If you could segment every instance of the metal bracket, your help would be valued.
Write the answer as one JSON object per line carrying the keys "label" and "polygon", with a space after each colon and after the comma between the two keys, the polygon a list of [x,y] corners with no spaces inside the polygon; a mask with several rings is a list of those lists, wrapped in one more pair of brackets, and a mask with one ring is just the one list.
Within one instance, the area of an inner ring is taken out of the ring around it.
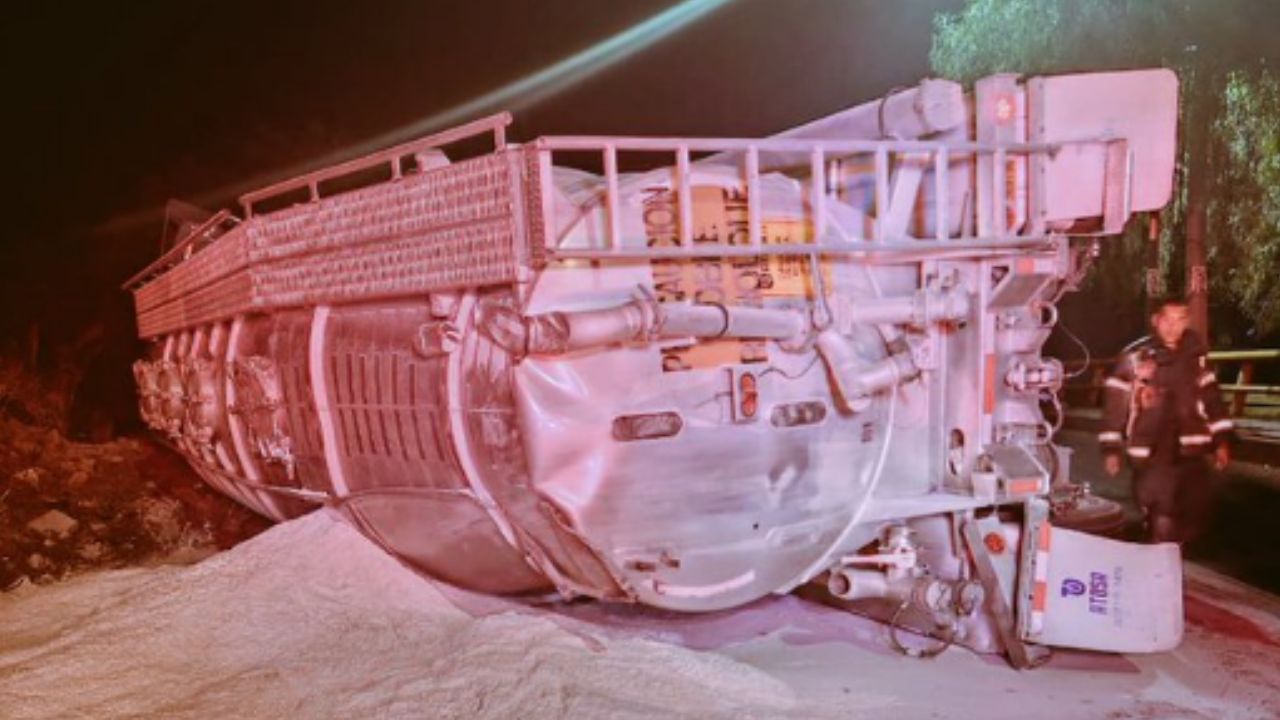
{"label": "metal bracket", "polygon": [[421,356],[425,358],[437,357],[451,353],[457,348],[460,340],[460,333],[458,329],[451,321],[436,321],[420,325],[418,332],[414,339],[414,350]]}
{"label": "metal bracket", "polygon": [[1045,662],[1051,654],[1047,647],[1022,642],[1019,636],[1013,610],[1008,604],[1002,591],[994,564],[982,539],[975,519],[968,519],[963,524],[963,536],[968,547],[979,579],[987,596],[988,606],[995,617],[996,626],[1009,660],[1014,667],[1021,670],[1033,668]]}

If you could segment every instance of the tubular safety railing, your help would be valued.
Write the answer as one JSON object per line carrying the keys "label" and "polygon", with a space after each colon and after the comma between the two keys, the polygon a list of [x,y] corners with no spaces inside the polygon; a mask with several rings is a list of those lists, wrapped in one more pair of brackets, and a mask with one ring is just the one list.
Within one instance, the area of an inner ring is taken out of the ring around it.
{"label": "tubular safety railing", "polygon": [[[1035,245],[1052,239],[1031,220],[1030,211],[1019,218],[1011,204],[1020,190],[1008,186],[1006,174],[1009,164],[1038,156],[1051,157],[1067,145],[1100,144],[1108,148],[1108,170],[1117,154],[1129,157],[1126,141],[1106,138],[1050,143],[967,143],[920,141],[837,141],[802,139],[663,138],[577,136],[540,137],[533,145],[537,152],[538,176],[543,189],[551,187],[555,153],[597,153],[603,167],[605,228],[600,246],[583,248],[546,248],[552,258],[589,260],[630,259],[674,259],[736,256],[848,254],[860,255],[933,250],[985,250]],[[624,247],[622,237],[619,156],[623,153],[658,154],[672,158],[675,174],[672,189],[678,210],[676,243],[663,248]],[[742,155],[739,167],[746,194],[747,243],[735,246],[695,243],[692,196],[694,155],[715,154],[720,162],[730,155]],[[808,158],[807,214],[812,223],[814,244],[768,245],[763,242],[760,187],[763,154]],[[855,237],[858,243],[826,241],[832,164],[859,157],[872,158],[874,224],[872,237]],[[889,219],[916,206],[919,184],[927,168],[932,171],[934,233],[930,238],[917,238],[890,229]],[[1113,224],[1113,214],[1127,214],[1132,177],[1127,161],[1107,175],[1116,179],[1107,188],[1107,225]],[[970,185],[976,201],[959,210],[967,216],[953,219],[950,203],[951,174],[956,163],[972,163]],[[554,227],[554,193],[542,193],[544,227]],[[976,160],[989,156],[996,171],[983,172]],[[915,181],[901,182],[903,167],[916,171]],[[953,235],[951,228],[958,218],[960,232]],[[559,238],[547,237],[549,246]],[[973,226],[978,232],[965,234]]]}
{"label": "tubular safety railing", "polygon": [[[735,256],[799,256],[846,255],[863,256],[949,253],[976,254],[1045,246],[1057,239],[1037,219],[1035,201],[1024,184],[1034,160],[1050,161],[1063,147],[1101,145],[1106,159],[1102,233],[1114,232],[1128,216],[1132,188],[1131,153],[1125,140],[1105,137],[1046,143],[1005,143],[850,140],[553,136],[540,138],[529,145],[535,160],[530,181],[539,184],[541,228],[556,228],[556,194],[553,190],[554,153],[597,153],[603,168],[604,189],[601,200],[607,219],[602,241],[591,247],[560,248],[558,237],[541,236],[548,258],[594,260],[717,258]],[[245,220],[280,208],[259,208],[305,193],[304,203],[348,191],[321,186],[382,168],[393,182],[406,173],[406,157],[421,163],[422,153],[491,133],[495,152],[507,149],[506,130],[512,119],[509,113],[500,113],[358,158],[291,178],[245,194],[238,199]],[[671,190],[678,208],[676,243],[660,247],[623,244],[620,187],[620,154],[661,154],[674,161],[675,176]],[[697,157],[718,154],[717,161],[738,156],[745,198],[746,244],[699,243],[694,237],[693,176]],[[781,156],[792,158],[786,166],[807,175],[806,215],[812,226],[812,242],[788,244],[765,243],[761,174],[779,166],[761,162]],[[872,165],[867,178],[857,181],[871,186],[862,191],[872,229],[845,228],[844,240],[831,240],[828,207],[838,199],[839,164],[869,158]],[[188,259],[208,231],[198,231],[126,284],[132,288]],[[914,221],[922,187],[928,174],[933,194],[932,233],[907,234],[906,228]],[[967,200],[956,208],[951,194],[956,172],[963,172]],[[240,220],[224,211],[214,217],[217,224]],[[1011,183],[1009,173],[1022,174],[1022,179]]]}
{"label": "tubular safety railing", "polygon": [[[1255,371],[1259,365],[1280,360],[1280,349],[1255,349],[1251,350],[1215,350],[1207,354],[1208,360],[1218,366],[1218,372],[1221,377],[1224,368],[1236,368],[1236,379],[1234,383],[1220,383],[1219,387],[1227,398],[1231,416],[1238,418],[1260,418],[1280,421],[1280,385],[1254,384]],[[1069,372],[1079,372],[1078,380],[1066,384],[1064,390],[1077,400],[1077,407],[1098,407],[1101,403],[1106,375],[1120,358],[1093,359],[1086,364],[1080,362],[1066,363]]]}
{"label": "tubular safety railing", "polygon": [[510,113],[503,112],[421,138],[375,152],[365,156],[288,179],[240,196],[239,201],[246,219],[252,217],[255,205],[265,200],[306,188],[311,202],[321,198],[320,183],[372,169],[384,164],[389,165],[392,180],[398,179],[403,172],[402,158],[488,133],[492,133],[495,152],[506,148],[506,128],[513,122]]}
{"label": "tubular safety railing", "polygon": [[137,273],[122,285],[122,290],[131,290],[187,259],[204,245],[219,237],[228,227],[238,223],[239,219],[232,215],[230,211],[225,209],[219,211],[176,242],[175,245],[141,271]]}

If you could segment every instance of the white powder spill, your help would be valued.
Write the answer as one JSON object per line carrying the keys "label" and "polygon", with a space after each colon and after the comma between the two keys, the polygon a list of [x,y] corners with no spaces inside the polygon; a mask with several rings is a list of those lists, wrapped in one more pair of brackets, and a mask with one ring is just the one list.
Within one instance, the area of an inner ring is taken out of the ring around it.
{"label": "white powder spill", "polygon": [[1044,668],[1020,673],[998,660],[955,648],[930,661],[915,660],[867,646],[862,630],[881,637],[870,621],[848,616],[849,627],[821,612],[782,599],[699,621],[672,619],[675,639],[721,633],[729,643],[707,653],[656,641],[650,618],[583,606],[552,611],[437,585],[401,565],[335,516],[322,512],[284,524],[195,566],[142,568],[85,575],[55,585],[23,587],[0,597],[0,718],[202,718],[858,718],[856,717],[1024,719],[1030,714],[1065,719],[1203,717],[1261,720],[1280,717],[1280,650],[1273,618],[1255,623],[1227,608],[1264,613],[1275,604],[1263,593],[1190,574],[1192,623],[1182,647],[1171,653],[1117,657],[1065,652]]}
{"label": "white powder spill", "polygon": [[[0,714],[6,718],[147,717],[186,718],[372,717],[489,718],[609,717],[614,718],[811,718],[826,715],[830,708],[806,704],[788,685],[753,667],[721,656],[633,638],[578,636],[538,615],[507,613],[477,619],[455,608],[431,582],[406,569],[336,517],[322,511],[276,527],[234,549],[193,566],[124,570],[85,576],[62,584],[0,596]],[[855,706],[845,702],[838,715],[847,718]]]}

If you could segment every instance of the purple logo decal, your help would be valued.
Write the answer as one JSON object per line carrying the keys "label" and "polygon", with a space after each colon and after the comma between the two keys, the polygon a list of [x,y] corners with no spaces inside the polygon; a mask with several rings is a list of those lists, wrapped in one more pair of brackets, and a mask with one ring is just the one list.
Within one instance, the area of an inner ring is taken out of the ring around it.
{"label": "purple logo decal", "polygon": [[1086,589],[1085,585],[1082,581],[1072,578],[1067,578],[1062,582],[1061,593],[1062,597],[1075,596],[1083,595]]}

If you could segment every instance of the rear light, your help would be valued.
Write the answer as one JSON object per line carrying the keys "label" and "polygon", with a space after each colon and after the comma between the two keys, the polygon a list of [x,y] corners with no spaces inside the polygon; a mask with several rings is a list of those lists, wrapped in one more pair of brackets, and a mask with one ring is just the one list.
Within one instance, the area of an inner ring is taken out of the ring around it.
{"label": "rear light", "polygon": [[1023,478],[1008,482],[1005,488],[1006,495],[1012,496],[1033,495],[1042,492],[1041,482],[1039,479]]}
{"label": "rear light", "polygon": [[739,378],[739,391],[738,408],[741,419],[754,419],[758,410],[759,402],[757,380],[754,374],[743,372]]}
{"label": "rear light", "polygon": [[612,435],[615,440],[626,442],[630,441],[668,437],[674,436],[680,432],[683,426],[682,418],[675,412],[652,413],[620,416],[614,418],[612,425]]}
{"label": "rear light", "polygon": [[770,415],[770,423],[776,427],[792,427],[816,424],[825,419],[827,411],[826,404],[821,401],[815,400],[776,405]]}

